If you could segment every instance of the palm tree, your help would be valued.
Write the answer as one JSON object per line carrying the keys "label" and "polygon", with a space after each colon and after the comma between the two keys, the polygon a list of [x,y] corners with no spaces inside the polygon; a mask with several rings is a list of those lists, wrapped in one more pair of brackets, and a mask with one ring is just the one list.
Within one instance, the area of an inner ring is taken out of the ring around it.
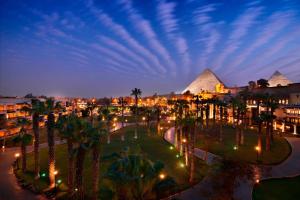
{"label": "palm tree", "polygon": [[265,88],[269,86],[268,80],[264,79],[261,79],[257,80],[257,85],[261,88]]}
{"label": "palm tree", "polygon": [[83,120],[79,120],[77,125],[79,130],[78,134],[76,134],[76,141],[78,145],[76,149],[76,161],[75,165],[76,167],[75,184],[77,191],[76,195],[78,200],[83,200],[84,198],[83,178],[83,171],[86,154],[89,148],[88,137],[88,133],[90,130],[91,125],[87,122]]}
{"label": "palm tree", "polygon": [[156,120],[157,124],[156,122],[157,126],[157,131],[158,135],[161,135],[160,124],[161,113],[161,109],[159,105],[157,105],[156,104],[155,109],[154,113],[155,111]]}
{"label": "palm tree", "polygon": [[218,101],[219,111],[220,124],[219,131],[219,141],[222,142],[223,140],[223,124],[224,112],[227,105],[225,101]]}
{"label": "palm tree", "polygon": [[107,139],[107,144],[110,144],[111,140],[110,142],[110,126],[112,121],[114,117],[114,116],[110,111],[108,108],[104,107],[101,107],[103,108],[99,110],[99,115],[100,113],[99,117],[101,117],[98,119],[104,120],[106,123]]}
{"label": "palm tree", "polygon": [[134,138],[137,139],[138,137],[137,131],[138,125],[138,108],[137,110],[138,104],[138,100],[140,97],[142,93],[142,91],[140,89],[136,88],[134,88],[131,93],[132,97],[133,95],[135,99],[135,133]]}
{"label": "palm tree", "polygon": [[80,120],[74,113],[73,115],[67,116],[60,116],[56,124],[56,130],[57,128],[59,134],[62,139],[66,139],[67,143],[68,159],[68,175],[67,179],[69,195],[72,195],[73,191],[74,183],[74,144],[76,142],[76,138],[75,134],[79,131],[79,126],[77,125],[81,122],[78,121]]}
{"label": "palm tree", "polygon": [[61,109],[60,103],[58,101],[55,105],[54,99],[50,98],[46,100],[45,107],[45,114],[47,114],[47,126],[48,146],[48,154],[49,158],[48,160],[49,170],[49,174],[50,188],[54,188],[55,186],[55,144],[54,137],[55,121],[55,117],[54,112]]}
{"label": "palm tree", "polygon": [[[121,127],[124,128],[124,120],[125,122],[124,117],[124,111],[126,104],[127,106],[127,101],[122,97],[120,97],[118,101],[118,103],[121,107]],[[125,140],[124,131],[122,131],[122,133],[121,140],[123,141]]]}
{"label": "palm tree", "polygon": [[93,193],[92,198],[93,200],[97,200],[98,199],[99,181],[100,161],[100,137],[106,133],[106,129],[102,128],[104,127],[102,123],[101,122],[97,128],[93,127],[92,126],[87,129],[86,132],[88,136],[88,142],[92,151],[92,167],[93,171],[92,188]]}
{"label": "palm tree", "polygon": [[135,200],[150,199],[155,199],[154,190],[158,189],[158,186],[161,185],[166,184],[171,181],[171,188],[175,186],[174,180],[163,173],[164,165],[160,162],[156,162],[154,163],[139,155],[130,155],[118,159],[110,165],[104,177],[109,180],[116,189],[117,199],[131,199]]}
{"label": "palm tree", "polygon": [[200,95],[194,95],[193,99],[194,98],[193,104],[194,102],[196,106],[196,119],[198,120],[199,119],[199,115],[200,107],[199,107],[201,103],[202,96]]}
{"label": "palm tree", "polygon": [[86,108],[88,112],[90,119],[90,121],[93,125],[94,119],[93,113],[97,106],[94,102],[88,102],[87,104],[87,108]]}
{"label": "palm tree", "polygon": [[39,130],[40,114],[44,113],[45,107],[44,103],[40,101],[37,99],[32,99],[31,102],[31,108],[28,106],[23,107],[22,110],[26,111],[24,112],[29,112],[32,116],[32,124],[34,135],[34,173],[35,179],[38,179],[40,175],[39,174],[40,169],[39,158],[39,141],[40,143],[39,136]]}
{"label": "palm tree", "polygon": [[175,106],[177,111],[178,117],[176,118],[179,129],[179,135],[178,139],[179,141],[179,145],[180,155],[184,154],[183,153],[183,145],[182,141],[183,137],[183,133],[182,120],[184,116],[184,112],[188,107],[188,102],[185,100],[177,100],[176,104]]}
{"label": "palm tree", "polygon": [[18,125],[22,127],[21,128],[18,135],[17,136],[13,138],[13,140],[15,143],[19,143],[21,148],[22,166],[22,170],[23,174],[25,172],[27,168],[26,161],[27,161],[26,156],[27,150],[26,152],[26,147],[31,143],[32,139],[32,135],[28,134],[27,131],[28,125],[30,125],[30,121],[25,118],[19,118],[17,122]]}

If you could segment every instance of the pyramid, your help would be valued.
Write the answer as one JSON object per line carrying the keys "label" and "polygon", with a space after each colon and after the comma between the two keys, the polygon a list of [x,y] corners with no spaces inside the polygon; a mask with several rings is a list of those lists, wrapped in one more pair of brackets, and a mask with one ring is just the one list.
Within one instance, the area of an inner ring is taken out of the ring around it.
{"label": "pyramid", "polygon": [[292,83],[290,80],[278,71],[276,71],[269,79],[268,81],[269,85],[269,87],[277,87],[278,85],[283,86],[285,86]]}
{"label": "pyramid", "polygon": [[183,92],[183,93],[189,90],[191,93],[196,94],[200,93],[202,91],[215,92],[216,90],[216,85],[218,84],[222,84],[224,85],[220,79],[209,69],[205,69],[192,83],[188,85],[188,86]]}

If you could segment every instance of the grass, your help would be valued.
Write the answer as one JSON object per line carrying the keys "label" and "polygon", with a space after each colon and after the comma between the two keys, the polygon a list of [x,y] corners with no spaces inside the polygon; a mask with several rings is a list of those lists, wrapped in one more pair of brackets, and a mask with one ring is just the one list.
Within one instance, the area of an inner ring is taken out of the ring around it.
{"label": "grass", "polygon": [[254,190],[252,196],[254,200],[292,200],[299,199],[300,195],[300,189],[299,191],[300,185],[300,176],[296,176],[296,177],[291,178],[271,179],[262,181],[254,187]]}
{"label": "grass", "polygon": [[[211,128],[207,133],[203,134],[198,134],[197,139],[196,146],[203,149],[207,149],[208,151],[221,156],[227,159],[238,161],[253,163],[257,163],[257,155],[255,149],[256,144],[257,146],[257,138],[258,136],[256,131],[251,129],[244,130],[244,144],[240,146],[236,151],[234,148],[235,144],[235,139],[236,131],[233,127],[229,126],[223,126],[223,142],[219,142],[219,137],[218,128],[214,129]],[[263,146],[262,147],[262,153],[259,158],[259,162],[263,164],[277,164],[285,160],[289,156],[291,149],[289,143],[282,137],[274,135],[274,142],[271,147],[271,151],[265,151],[265,136],[262,137]]]}
{"label": "grass", "polygon": [[[40,144],[43,143],[47,142],[47,129],[46,127],[42,127],[41,129],[40,127]],[[6,138],[5,142],[5,146],[8,147],[14,147],[19,145],[14,144],[12,140],[14,136],[10,136],[12,137]],[[29,134],[34,135],[33,132],[33,130],[29,130],[28,132]],[[0,141],[1,147],[3,143],[3,139],[1,139]],[[55,130],[55,133],[57,133],[57,130]],[[58,136],[55,138],[59,138]]]}
{"label": "grass", "polygon": [[[101,149],[101,156],[108,155],[114,152],[118,153],[122,151],[125,147],[129,147],[131,153],[140,153],[153,161],[162,161],[165,165],[165,170],[168,176],[173,177],[179,186],[178,190],[184,189],[190,186],[188,180],[189,176],[188,169],[180,167],[179,163],[184,161],[182,158],[176,158],[177,151],[175,149],[171,150],[169,144],[160,136],[152,134],[147,136],[145,127],[139,126],[139,137],[137,140],[133,139],[134,133],[134,127],[127,127],[112,134],[112,140],[111,144],[107,145],[104,137]],[[59,172],[57,178],[62,179],[63,185],[66,183],[67,173],[67,149],[66,145],[58,145],[56,148],[56,167]],[[91,156],[90,152],[85,161],[84,176],[84,185],[88,196],[91,195],[92,177],[93,176],[91,162]],[[200,159],[196,159],[196,178],[198,182],[203,178],[206,173],[208,168]],[[40,150],[40,165],[41,172],[47,172],[48,164],[48,153],[46,148]],[[34,168],[33,154],[29,154],[28,159],[28,166],[29,172],[24,177],[27,182],[33,182],[33,177],[32,173]],[[100,177],[106,171],[111,162],[112,161],[100,161]],[[38,184],[40,189],[45,190],[48,182],[47,178],[41,178]],[[100,188],[105,186],[108,182],[101,178],[100,183]],[[122,142],[120,139],[120,135],[124,130],[126,141]]]}

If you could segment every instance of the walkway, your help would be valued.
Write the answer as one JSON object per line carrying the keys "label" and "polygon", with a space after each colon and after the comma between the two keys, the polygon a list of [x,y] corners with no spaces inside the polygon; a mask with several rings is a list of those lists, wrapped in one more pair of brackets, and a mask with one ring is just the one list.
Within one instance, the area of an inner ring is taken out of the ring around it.
{"label": "walkway", "polygon": [[[1,149],[0,152],[0,200],[30,200],[45,200],[46,198],[40,195],[37,195],[28,190],[24,189],[19,186],[16,178],[13,172],[13,168],[12,165],[15,160],[15,156],[14,158],[15,153],[19,153],[21,148],[17,147],[12,147],[14,148],[6,148],[5,150]],[[113,132],[121,128],[121,123],[117,123],[115,128],[111,131]],[[28,146],[27,149],[27,153],[32,152],[33,150],[33,146]],[[47,143],[42,143],[44,144],[40,144],[40,148],[44,148],[47,147]],[[55,142],[55,145],[61,144],[65,142],[66,141],[59,141],[61,140]],[[123,126],[127,126],[131,125],[131,123],[127,123]]]}
{"label": "walkway", "polygon": [[278,178],[291,177],[295,176],[300,175],[300,138],[286,137],[287,141],[290,143],[292,150],[291,154],[285,161],[278,165],[272,166],[258,166],[254,165],[252,166],[254,174],[253,180],[249,180],[245,178],[244,179],[240,179],[238,183],[238,186],[235,191],[234,197],[239,200],[252,200],[252,195],[253,187],[255,183],[256,180],[263,180],[273,178]]}
{"label": "walkway", "polygon": [[[234,191],[234,199],[239,200],[252,200],[252,193],[254,184],[258,180],[262,180],[272,178],[276,178],[291,177],[296,176],[300,174],[300,138],[290,137],[286,137],[287,141],[290,143],[292,150],[291,154],[285,161],[278,165],[272,166],[263,166],[251,165],[254,176],[253,179],[250,180],[245,177],[243,178],[239,178],[237,182],[237,186]],[[209,196],[204,197],[203,194],[208,194],[214,191],[208,186],[212,185],[210,183],[211,180],[209,176],[206,176],[201,182],[190,188],[176,195],[179,199],[185,200],[202,200],[209,199]],[[173,145],[175,142],[174,126],[165,132],[164,138]],[[207,155],[207,164],[211,164],[215,162],[220,159],[220,157],[208,152]],[[201,159],[205,159],[205,151],[195,148],[195,156]]]}
{"label": "walkway", "polygon": [[[206,176],[201,182],[188,189],[183,191],[180,193],[173,196],[171,197],[173,198],[175,197],[182,200],[205,200],[209,199],[209,195],[212,191],[213,193],[212,183],[211,185],[212,180],[210,176]],[[205,155],[206,157],[206,163],[210,165],[220,160],[220,157],[211,153],[203,151],[203,150],[196,148],[195,149],[195,156],[203,160],[205,160]],[[175,141],[174,127],[173,127],[169,129],[168,129],[166,133],[164,135],[165,140],[169,142],[174,145]]]}

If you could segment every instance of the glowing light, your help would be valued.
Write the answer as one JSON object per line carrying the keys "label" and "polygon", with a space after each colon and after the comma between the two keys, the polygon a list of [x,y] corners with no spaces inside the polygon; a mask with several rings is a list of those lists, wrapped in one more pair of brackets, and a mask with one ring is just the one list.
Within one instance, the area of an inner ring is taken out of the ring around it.
{"label": "glowing light", "polygon": [[238,146],[237,148],[236,144],[233,148],[234,150],[238,150]]}
{"label": "glowing light", "polygon": [[103,116],[102,121],[105,121],[105,118]]}
{"label": "glowing light", "polygon": [[42,173],[41,176],[44,177],[46,176],[46,173]]}
{"label": "glowing light", "polygon": [[5,149],[5,146],[3,144],[2,149]]}
{"label": "glowing light", "polygon": [[170,123],[170,120],[168,120],[168,123]]}
{"label": "glowing light", "polygon": [[183,143],[186,143],[187,141],[184,137],[182,140]]}
{"label": "glowing light", "polygon": [[56,170],[52,173],[55,175],[59,174],[58,173],[58,171]]}
{"label": "glowing light", "polygon": [[180,162],[182,163],[179,163],[179,165],[182,169],[183,168],[185,167],[184,163]]}
{"label": "glowing light", "polygon": [[160,130],[163,130],[163,127],[161,127]]}
{"label": "glowing light", "polygon": [[17,158],[21,156],[20,155],[19,153],[15,153],[15,157]]}
{"label": "glowing light", "polygon": [[177,153],[176,158],[179,158],[181,156],[178,154]]}
{"label": "glowing light", "polygon": [[161,179],[165,179],[166,175],[162,173],[159,175],[160,180]]}
{"label": "glowing light", "polygon": [[147,119],[144,117],[142,117],[142,120],[145,121]]}
{"label": "glowing light", "polygon": [[126,118],[125,122],[129,121],[127,120]]}
{"label": "glowing light", "polygon": [[258,184],[260,181],[261,180],[257,179],[254,181]]}
{"label": "glowing light", "polygon": [[262,150],[261,149],[259,146],[255,146],[255,150],[258,151]]}
{"label": "glowing light", "polygon": [[170,146],[169,149],[172,150],[175,148],[172,146]]}
{"label": "glowing light", "polygon": [[78,188],[73,189],[77,192],[78,190]]}
{"label": "glowing light", "polygon": [[117,118],[116,117],[112,120],[117,121]]}

